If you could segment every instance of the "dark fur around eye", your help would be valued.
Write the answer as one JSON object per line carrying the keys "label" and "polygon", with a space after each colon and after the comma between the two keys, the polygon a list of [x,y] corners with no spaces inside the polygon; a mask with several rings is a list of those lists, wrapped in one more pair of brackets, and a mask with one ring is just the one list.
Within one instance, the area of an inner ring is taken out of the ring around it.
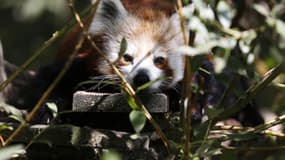
{"label": "dark fur around eye", "polygon": [[154,64],[157,65],[164,65],[166,61],[167,60],[163,57],[156,57],[154,60]]}
{"label": "dark fur around eye", "polygon": [[127,54],[125,54],[124,56],[123,54],[124,61],[129,62],[133,62],[133,57],[131,55]]}

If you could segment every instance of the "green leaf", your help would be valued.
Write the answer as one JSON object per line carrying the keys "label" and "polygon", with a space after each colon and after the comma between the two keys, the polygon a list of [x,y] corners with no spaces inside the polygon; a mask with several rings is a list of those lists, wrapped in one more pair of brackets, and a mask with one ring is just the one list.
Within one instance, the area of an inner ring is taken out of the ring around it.
{"label": "green leaf", "polygon": [[9,131],[13,130],[13,127],[12,126],[8,126],[7,124],[1,124],[0,127],[0,132],[4,130],[11,130]]}
{"label": "green leaf", "polygon": [[209,20],[214,20],[215,16],[214,17],[214,13],[211,7],[212,6],[207,5],[204,1],[198,0],[193,0],[192,2],[194,3],[198,10],[200,14],[199,14],[201,18]]}
{"label": "green leaf", "polygon": [[280,34],[284,39],[285,37],[285,23],[284,22],[280,20],[276,20],[276,30],[278,34]]}
{"label": "green leaf", "polygon": [[81,132],[80,128],[74,128],[76,127],[72,128],[72,132],[70,141],[71,143],[71,144],[75,145],[79,143],[80,141]]}
{"label": "green leaf", "polygon": [[265,6],[261,4],[254,4],[253,7],[257,12],[266,17],[268,17],[270,13],[269,9],[265,8]]}
{"label": "green leaf", "polygon": [[102,157],[101,160],[121,160],[122,159],[120,154],[113,150],[109,150],[105,152],[104,152]]}
{"label": "green leaf", "polygon": [[15,145],[6,147],[0,149],[0,160],[6,160],[11,159],[13,155],[17,154],[21,154],[23,152],[24,146],[22,145]]}
{"label": "green leaf", "polygon": [[138,92],[147,88],[155,83],[159,81],[165,80],[167,78],[157,78],[157,79],[146,83],[140,86],[136,89],[136,92]]}
{"label": "green leaf", "polygon": [[134,98],[128,95],[127,100],[128,103],[130,107],[134,110],[139,108],[137,104],[138,103],[136,103]]}
{"label": "green leaf", "polygon": [[125,53],[127,49],[127,42],[125,38],[123,37],[120,44],[120,50],[118,54],[119,54],[119,58],[123,56]]}
{"label": "green leaf", "polygon": [[134,129],[137,133],[141,132],[144,127],[146,122],[146,118],[143,112],[138,110],[132,110],[129,116],[130,120],[131,123]]}
{"label": "green leaf", "polygon": [[285,89],[285,84],[274,82],[273,81],[272,86],[282,89]]}

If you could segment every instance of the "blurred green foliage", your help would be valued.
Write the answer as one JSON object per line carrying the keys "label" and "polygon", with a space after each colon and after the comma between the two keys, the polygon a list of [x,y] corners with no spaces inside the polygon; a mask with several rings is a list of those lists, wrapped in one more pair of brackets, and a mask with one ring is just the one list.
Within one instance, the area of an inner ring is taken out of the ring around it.
{"label": "blurred green foliage", "polygon": [[[22,64],[25,60],[33,54],[36,49],[44,43],[54,32],[58,30],[62,27],[68,22],[71,17],[71,15],[65,0],[7,0],[0,0],[0,17],[1,21],[0,30],[0,38],[3,44],[5,58],[10,62],[18,65]],[[48,52],[48,54],[44,54],[40,60],[38,60],[35,66],[38,66],[48,62],[53,56],[56,51],[56,44]],[[79,10],[86,8],[86,6],[90,4],[90,0],[83,0],[75,2]]]}

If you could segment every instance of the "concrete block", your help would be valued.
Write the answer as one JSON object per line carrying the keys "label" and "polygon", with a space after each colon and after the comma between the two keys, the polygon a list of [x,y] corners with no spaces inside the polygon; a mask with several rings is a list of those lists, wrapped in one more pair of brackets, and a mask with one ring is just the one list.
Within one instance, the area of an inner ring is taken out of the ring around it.
{"label": "concrete block", "polygon": [[[93,92],[79,91],[74,94],[73,99],[73,110],[76,111],[80,111],[99,112],[130,112],[131,110],[127,102],[126,96],[120,93],[101,93]],[[147,95],[140,95],[141,100],[151,113],[163,113],[168,112],[169,108],[168,103],[168,99],[166,95],[164,94],[149,94]]]}

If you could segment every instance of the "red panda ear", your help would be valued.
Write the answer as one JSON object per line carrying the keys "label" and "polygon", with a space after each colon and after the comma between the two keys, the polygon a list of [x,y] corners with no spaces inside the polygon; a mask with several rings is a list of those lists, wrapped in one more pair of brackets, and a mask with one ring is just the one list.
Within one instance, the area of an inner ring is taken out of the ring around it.
{"label": "red panda ear", "polygon": [[92,21],[91,25],[89,29],[90,32],[96,34],[96,33],[104,31],[105,29],[109,29],[116,25],[117,23],[123,19],[128,15],[128,11],[125,8],[120,0],[101,0],[96,12],[94,19]]}

